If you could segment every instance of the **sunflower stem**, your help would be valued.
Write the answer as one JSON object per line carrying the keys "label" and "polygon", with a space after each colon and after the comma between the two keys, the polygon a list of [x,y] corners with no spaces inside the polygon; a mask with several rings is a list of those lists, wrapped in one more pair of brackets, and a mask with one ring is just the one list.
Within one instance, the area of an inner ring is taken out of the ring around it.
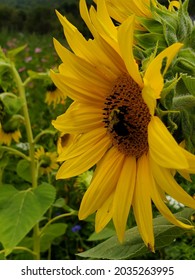
{"label": "sunflower stem", "polygon": [[52,134],[52,135],[56,134],[56,131],[48,129],[42,131],[38,134],[37,134],[34,140],[35,143],[37,143],[42,136],[46,134]]}
{"label": "sunflower stem", "polygon": [[57,220],[65,217],[74,216],[78,214],[77,211],[73,211],[75,210],[71,211],[70,213],[65,213],[55,217],[49,220],[41,230],[40,235],[43,234],[46,229],[49,225]]}
{"label": "sunflower stem", "polygon": [[[37,188],[37,177],[38,179],[37,171],[35,155],[34,141],[31,124],[28,108],[25,91],[25,85],[22,80],[13,62],[10,62],[10,67],[18,90],[18,93],[22,101],[22,108],[23,114],[25,121],[25,125],[27,137],[29,145],[29,149],[30,165],[31,171],[32,187],[33,189]],[[38,260],[39,258],[40,260],[40,240],[39,229],[39,225],[38,223],[34,226],[33,231],[33,239],[34,245],[33,249],[34,253],[34,259]]]}
{"label": "sunflower stem", "polygon": [[19,156],[27,160],[28,161],[30,161],[30,158],[23,153],[13,148],[5,146],[1,146],[0,149],[2,151],[6,151],[17,156]]}

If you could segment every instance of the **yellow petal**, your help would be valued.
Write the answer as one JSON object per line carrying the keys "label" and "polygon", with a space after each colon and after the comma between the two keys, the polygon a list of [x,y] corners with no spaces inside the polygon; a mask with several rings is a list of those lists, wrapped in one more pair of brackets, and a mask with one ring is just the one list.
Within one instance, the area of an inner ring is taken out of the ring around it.
{"label": "yellow petal", "polygon": [[110,195],[116,187],[123,163],[124,157],[121,153],[119,153],[117,149],[113,147],[109,150],[98,164],[96,168],[95,173],[90,186],[86,192],[82,200],[79,212],[79,219],[84,219],[91,214],[100,208]]}
{"label": "yellow petal", "polygon": [[186,150],[182,148],[181,149],[188,162],[189,166],[186,170],[183,170],[193,174],[195,173],[195,155],[192,154]]}
{"label": "yellow petal", "polygon": [[175,6],[178,10],[180,7],[180,2],[178,1],[171,1],[169,4],[168,10],[170,11],[174,10],[174,8]]}
{"label": "yellow petal", "polygon": [[[80,57],[77,56],[67,49],[62,46],[57,40],[54,40],[54,44],[56,51],[61,58],[64,63],[59,66],[59,71],[63,76],[67,77],[66,81],[67,83],[69,82],[68,78],[73,78],[77,79],[80,83],[80,87],[82,87],[83,83],[87,82],[88,88],[89,91],[94,86],[99,88],[99,94],[101,94],[100,88],[101,89],[105,88],[106,90],[110,89],[110,80],[107,80],[104,74],[100,71],[101,69],[102,68],[97,69],[96,65],[90,63],[84,59]],[[98,55],[102,54],[100,53],[101,54],[96,54]]]}
{"label": "yellow petal", "polygon": [[83,89],[81,86],[82,86],[81,81],[71,77],[64,77],[63,75],[50,71],[50,74],[53,81],[56,86],[57,87],[63,92],[67,94],[71,99],[76,100],[82,103],[91,104],[101,104],[105,100],[104,99],[101,94],[101,89],[99,89],[99,93],[96,92],[94,95],[94,90],[98,88],[96,87],[90,90]]}
{"label": "yellow petal", "polygon": [[113,207],[113,221],[115,226],[119,241],[122,242],[124,238],[124,235],[126,227],[127,220],[132,202],[132,199],[134,191],[136,175],[136,158],[132,157],[126,157],[121,171],[114,196]]}
{"label": "yellow petal", "polygon": [[177,169],[183,169],[188,168],[188,163],[181,149],[166,127],[158,117],[154,116],[155,117],[152,117],[150,122],[148,126],[148,134],[149,152],[152,158],[155,162],[161,166],[168,168]]}
{"label": "yellow petal", "polygon": [[184,178],[188,181],[192,182],[191,178],[188,172],[184,170],[178,170],[178,173]]}
{"label": "yellow petal", "polygon": [[[105,63],[105,66],[117,75],[116,78],[126,71],[126,68],[123,60],[119,54],[116,50],[112,48],[112,46],[101,37],[99,37],[99,39],[95,42],[98,42],[98,44],[100,47],[102,51],[101,54],[101,56],[98,55],[100,60],[99,61],[98,65],[100,66],[98,67],[102,67],[103,64],[104,66],[103,62],[108,61],[106,65]],[[97,47],[97,43],[96,44]]]}
{"label": "yellow petal", "polygon": [[75,157],[79,156],[84,153],[87,153],[88,150],[94,147],[94,145],[97,145],[104,137],[108,137],[106,135],[106,130],[101,128],[98,128],[83,134],[81,134],[77,141],[67,149],[63,150],[65,151],[61,153],[58,158],[58,161],[63,161],[68,160]]}
{"label": "yellow petal", "polygon": [[95,230],[96,232],[100,232],[108,223],[111,220],[113,211],[112,212],[113,206],[112,208],[113,202],[114,192],[109,195],[109,196],[103,204],[97,211],[95,219]]}
{"label": "yellow petal", "polygon": [[139,72],[138,66],[134,58],[133,53],[133,42],[134,22],[134,16],[130,16],[127,20],[120,25],[118,29],[118,42],[120,49],[121,55],[128,71],[133,80],[142,88],[143,86],[143,82]]}
{"label": "yellow petal", "polygon": [[114,19],[121,23],[122,22],[126,19],[129,15],[134,14],[137,16],[146,17],[151,17],[150,5],[150,1],[148,0],[142,1],[144,0],[136,0],[126,1],[110,0],[106,0],[106,3],[108,7],[109,13]]}
{"label": "yellow petal", "polygon": [[63,114],[57,117],[56,121],[52,121],[52,123],[56,129],[64,133],[76,133],[76,134],[88,132],[88,131],[93,130],[99,127],[103,127],[102,116],[102,109],[94,106],[89,106],[84,104],[76,103],[78,102],[73,102],[66,112]]}
{"label": "yellow petal", "polygon": [[148,248],[152,251],[154,251],[154,238],[152,220],[152,209],[151,204],[150,189],[152,185],[153,187],[153,179],[151,175],[151,172],[149,168],[149,164],[147,156],[145,154],[137,160],[137,179],[134,193],[133,202],[133,210],[138,228],[144,242]]}
{"label": "yellow petal", "polygon": [[[179,51],[183,44],[179,43],[176,43],[172,45],[164,50],[159,54],[156,57],[149,65],[145,73],[144,78],[155,92],[156,98],[160,98],[160,94],[162,90],[164,85],[163,76],[166,72],[170,64],[175,56]],[[163,73],[161,73],[163,60],[166,63],[165,66]]]}
{"label": "yellow petal", "polygon": [[92,147],[91,147],[84,153],[83,153],[75,158],[72,158],[63,163],[58,171],[56,178],[59,179],[63,179],[73,177],[78,175],[84,172],[93,166],[103,157],[107,150],[110,145],[110,140],[108,137],[104,137],[97,143]]}
{"label": "yellow petal", "polygon": [[[75,54],[87,60],[92,57],[93,57],[91,50],[88,45],[88,43],[84,37],[78,30],[77,28],[68,21],[66,17],[62,16],[58,11],[57,14],[60,21],[63,26],[65,33],[66,38],[69,45]],[[56,44],[56,40],[54,38],[54,44]],[[62,57],[61,56],[61,60],[63,56],[63,53],[61,53]]]}
{"label": "yellow petal", "polygon": [[85,0],[80,0],[79,4],[80,8],[80,14],[82,18],[85,22],[88,28],[93,35],[95,38],[97,34],[97,32],[91,21],[91,18],[90,18],[86,2]]}
{"label": "yellow petal", "polygon": [[193,208],[195,208],[195,201],[190,195],[185,192],[182,188],[175,180],[173,176],[169,170],[160,166],[155,162],[152,159],[151,164],[151,166],[153,171],[154,177],[156,181],[165,192],[178,201],[187,206]]}
{"label": "yellow petal", "polygon": [[[105,0],[97,0],[97,18],[99,22],[101,28],[99,29],[102,31],[100,35],[103,35],[104,32],[106,36],[102,36],[105,37],[109,37],[114,41],[116,42],[117,38],[117,30],[110,17],[108,13],[107,8],[105,2]],[[96,26],[96,29],[98,29],[98,26]]]}
{"label": "yellow petal", "polygon": [[[161,214],[169,221],[173,224],[180,227],[188,229],[194,228],[192,226],[185,224],[175,218],[175,216],[171,213],[170,209],[166,206],[155,186],[155,184],[152,188],[151,186],[151,196],[154,203]],[[159,179],[160,181],[160,178]]]}
{"label": "yellow petal", "polygon": [[156,99],[154,90],[153,90],[148,82],[144,78],[144,88],[142,90],[142,96],[149,109],[151,115],[153,116],[155,112],[156,106]]}
{"label": "yellow petal", "polygon": [[[72,45],[75,46],[74,50],[75,54],[87,61],[92,65],[95,65],[95,67],[100,73],[104,73],[105,77],[112,79],[116,79],[116,77],[120,75],[121,63],[120,56],[114,50],[111,46],[107,44],[103,38],[99,37],[96,41],[89,39],[87,42],[84,37],[82,38],[80,33],[76,31],[71,37],[71,44],[69,43],[72,49],[73,49]],[[66,68],[67,63],[67,59],[66,50],[58,41],[54,39],[54,45],[57,52],[59,56],[64,63]]]}

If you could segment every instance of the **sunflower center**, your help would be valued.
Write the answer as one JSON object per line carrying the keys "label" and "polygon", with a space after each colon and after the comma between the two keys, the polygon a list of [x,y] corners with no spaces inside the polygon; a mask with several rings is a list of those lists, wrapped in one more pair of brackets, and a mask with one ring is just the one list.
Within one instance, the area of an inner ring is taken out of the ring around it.
{"label": "sunflower center", "polygon": [[144,154],[148,149],[148,125],[150,121],[151,117],[147,106],[142,97],[141,93],[141,89],[135,81],[127,74],[122,74],[115,82],[114,86],[112,87],[111,94],[106,98],[105,105],[103,112],[104,117],[103,120],[107,129],[107,131],[111,138],[112,144],[117,147],[120,152],[128,156],[134,156],[138,158]]}
{"label": "sunflower center", "polygon": [[39,159],[41,162],[41,167],[46,168],[50,166],[51,164],[51,158],[49,156],[45,155],[41,155]]}

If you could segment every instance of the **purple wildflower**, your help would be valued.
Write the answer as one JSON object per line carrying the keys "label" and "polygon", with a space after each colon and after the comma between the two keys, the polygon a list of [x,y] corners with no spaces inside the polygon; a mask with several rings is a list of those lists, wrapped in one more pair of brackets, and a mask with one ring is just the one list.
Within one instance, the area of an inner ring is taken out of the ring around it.
{"label": "purple wildflower", "polygon": [[78,224],[74,226],[73,226],[71,230],[73,230],[71,231],[75,233],[81,230],[81,226]]}

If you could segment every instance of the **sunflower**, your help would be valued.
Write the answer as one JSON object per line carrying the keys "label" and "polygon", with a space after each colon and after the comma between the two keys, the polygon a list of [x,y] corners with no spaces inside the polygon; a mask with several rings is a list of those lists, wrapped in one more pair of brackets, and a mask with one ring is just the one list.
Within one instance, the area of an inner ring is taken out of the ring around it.
{"label": "sunflower", "polygon": [[3,128],[1,124],[0,125],[0,144],[4,144],[10,146],[13,139],[15,142],[19,142],[20,137],[21,139],[21,134],[19,129],[7,131],[4,129]]}
{"label": "sunflower", "polygon": [[[59,73],[51,72],[51,77],[58,88],[69,96],[74,101],[66,112],[53,121],[53,125],[63,134],[71,134],[74,141],[62,147],[59,157],[59,161],[64,161],[58,171],[56,179],[61,179],[79,175],[95,165],[96,166],[92,181],[82,200],[79,212],[79,218],[84,219],[96,211],[95,227],[97,232],[101,231],[112,218],[114,223],[119,241],[123,242],[127,219],[132,206],[134,214],[142,238],[150,250],[154,251],[154,238],[152,222],[152,201],[158,209],[169,221],[177,226],[189,229],[193,227],[176,219],[165,203],[167,194],[179,202],[189,207],[195,207],[195,200],[183,190],[176,182],[173,174],[178,170],[185,173],[195,173],[195,156],[179,146],[166,127],[155,114],[156,103],[159,98],[164,85],[164,75],[173,59],[183,45],[177,42],[164,50],[150,62],[143,73],[139,71],[138,65],[134,58],[132,49],[135,17],[131,16],[116,29],[110,18],[104,1],[97,1],[97,12],[92,7],[89,15],[85,1],[81,0],[80,4],[81,14],[86,23],[93,34],[94,38],[87,41],[77,29],[64,17],[58,14],[60,20],[64,28],[67,41],[73,52],[65,48],[58,42],[54,41],[56,50],[62,61],[59,67]],[[166,64],[162,71],[162,61]]]}
{"label": "sunflower", "polygon": [[45,98],[45,102],[50,106],[53,102],[53,107],[55,108],[57,104],[58,104],[64,101],[66,97],[66,95],[58,89],[55,85],[56,84],[50,84],[52,85],[48,85],[47,90],[46,96]]}
{"label": "sunflower", "polygon": [[134,14],[137,16],[149,18],[153,17],[152,16],[152,14],[150,10],[150,0],[134,0],[130,1],[126,0],[124,1],[110,0],[105,0],[110,16],[116,20],[120,23],[121,23],[129,16],[133,14]]}
{"label": "sunflower", "polygon": [[42,147],[40,147],[35,153],[35,157],[40,163],[40,173],[43,174],[48,174],[52,172],[52,170],[54,170],[58,168],[57,159],[57,153],[55,152],[45,152],[44,148]]}
{"label": "sunflower", "polygon": [[[138,17],[150,18],[154,18],[153,17],[151,10],[151,4],[156,7],[160,9],[164,8],[165,10],[165,7],[159,4],[157,0],[131,0],[133,1],[126,0],[122,1],[114,0],[105,0],[110,16],[118,22],[121,23],[125,20],[126,20],[128,16],[134,14]],[[179,1],[170,1],[168,9],[169,11],[173,11],[175,8],[179,8],[180,4]],[[136,28],[141,29],[142,29],[138,22],[136,22]],[[98,1],[93,1],[96,2]]]}

